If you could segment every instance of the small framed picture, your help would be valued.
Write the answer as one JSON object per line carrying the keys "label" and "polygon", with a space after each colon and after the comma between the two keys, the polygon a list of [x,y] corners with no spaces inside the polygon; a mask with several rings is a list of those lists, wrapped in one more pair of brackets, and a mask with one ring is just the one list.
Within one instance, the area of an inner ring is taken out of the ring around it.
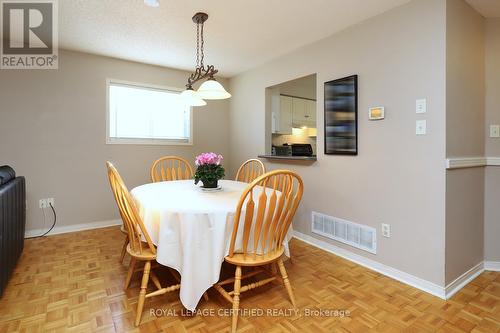
{"label": "small framed picture", "polygon": [[384,119],[385,116],[384,111],[384,107],[371,107],[373,108],[369,108],[369,120],[380,120]]}

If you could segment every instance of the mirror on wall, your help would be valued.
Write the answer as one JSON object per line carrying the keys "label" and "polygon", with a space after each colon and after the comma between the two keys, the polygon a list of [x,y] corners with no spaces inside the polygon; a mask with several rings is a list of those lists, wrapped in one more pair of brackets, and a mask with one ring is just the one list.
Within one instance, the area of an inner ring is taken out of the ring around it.
{"label": "mirror on wall", "polygon": [[317,115],[317,102],[316,98],[317,94],[316,74],[306,76],[273,86],[267,88],[267,111],[271,118],[270,135],[271,133],[271,154],[278,156],[316,156]]}

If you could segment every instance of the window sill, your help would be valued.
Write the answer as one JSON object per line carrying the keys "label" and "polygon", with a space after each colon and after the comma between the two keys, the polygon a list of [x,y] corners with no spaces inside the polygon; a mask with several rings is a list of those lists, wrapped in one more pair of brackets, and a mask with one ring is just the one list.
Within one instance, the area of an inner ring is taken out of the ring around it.
{"label": "window sill", "polygon": [[138,139],[116,138],[107,138],[106,144],[113,145],[151,145],[156,146],[154,145],[179,146],[193,146],[192,140],[188,141],[182,140],[155,139]]}

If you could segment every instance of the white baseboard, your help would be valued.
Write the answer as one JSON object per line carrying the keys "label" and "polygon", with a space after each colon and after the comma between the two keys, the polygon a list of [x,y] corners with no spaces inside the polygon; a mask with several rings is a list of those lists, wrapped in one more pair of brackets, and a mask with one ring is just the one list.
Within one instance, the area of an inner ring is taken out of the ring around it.
{"label": "white baseboard", "polygon": [[450,298],[461,289],[484,271],[500,271],[500,262],[485,261],[477,264],[445,287],[440,286],[432,282],[420,278],[386,265],[360,255],[354,253],[329,243],[294,230],[294,237],[316,247],[368,268],[389,277],[433,295],[445,300]]}
{"label": "white baseboard", "polygon": [[[112,226],[121,225],[122,221],[119,219],[113,220],[99,221],[72,225],[62,226],[55,226],[48,235],[53,235],[73,232],[94,229],[107,227]],[[39,236],[46,232],[49,229],[33,229],[25,231],[25,238]]]}
{"label": "white baseboard", "polygon": [[329,243],[308,235],[295,231],[294,232],[294,237],[309,244],[346,259],[368,268],[389,277],[443,299],[446,299],[445,288],[429,281],[420,278],[386,265],[354,253]]}
{"label": "white baseboard", "polygon": [[448,299],[452,297],[456,293],[460,290],[466,285],[473,280],[485,270],[484,266],[484,262],[480,262],[475,266],[473,267],[446,286],[445,291],[445,298]]}
{"label": "white baseboard", "polygon": [[489,271],[500,271],[500,262],[490,261],[485,261],[484,264],[484,270]]}

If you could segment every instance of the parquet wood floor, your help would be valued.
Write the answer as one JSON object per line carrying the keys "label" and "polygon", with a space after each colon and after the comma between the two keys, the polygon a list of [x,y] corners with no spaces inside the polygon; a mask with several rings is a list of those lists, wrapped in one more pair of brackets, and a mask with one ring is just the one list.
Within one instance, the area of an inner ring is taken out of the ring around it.
{"label": "parquet wood floor", "polygon": [[[118,263],[123,235],[116,226],[31,240],[27,240],[23,255],[0,303],[0,332],[229,332],[231,317],[217,315],[221,309],[230,309],[229,304],[215,291],[209,290],[210,301],[200,300],[199,310],[206,312],[191,316],[184,313],[176,292],[146,300],[142,326],[133,327],[140,275],[135,276],[131,288],[125,292],[122,287],[127,267]],[[285,290],[281,285],[271,284],[244,294],[240,304],[243,310],[257,309],[253,316],[243,314],[238,321],[238,332],[476,332],[500,333],[500,273],[485,272],[447,302],[294,239],[290,244],[295,261],[286,264],[300,312],[293,313]],[[149,309],[164,309],[165,316],[152,316]],[[259,315],[258,311],[276,310],[276,316]],[[343,316],[333,316],[336,309],[346,311]],[[227,274],[232,274],[230,267],[226,267]],[[215,312],[216,316],[210,316],[210,311]]]}

